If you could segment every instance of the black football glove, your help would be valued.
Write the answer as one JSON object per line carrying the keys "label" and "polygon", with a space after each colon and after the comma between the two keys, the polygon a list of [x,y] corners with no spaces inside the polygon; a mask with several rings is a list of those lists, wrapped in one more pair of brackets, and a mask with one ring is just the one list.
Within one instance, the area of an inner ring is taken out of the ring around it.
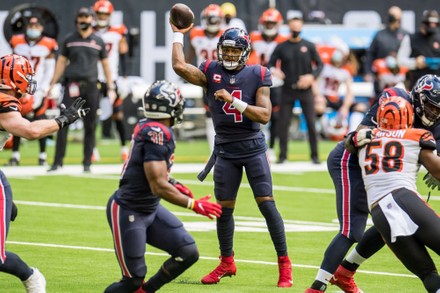
{"label": "black football glove", "polygon": [[440,190],[440,181],[433,176],[429,173],[427,173],[423,178],[427,187],[433,190],[436,188],[439,190]]}
{"label": "black football glove", "polygon": [[85,100],[82,98],[77,98],[70,107],[66,109],[65,105],[61,103],[61,115],[55,118],[56,123],[57,122],[60,129],[65,127],[73,123],[80,118],[81,118],[87,115],[87,114],[90,110],[90,108],[86,108],[84,109],[81,107],[85,104]]}
{"label": "black football glove", "polygon": [[13,221],[14,221],[17,216],[18,212],[18,209],[14,202],[12,202],[12,207],[10,220]]}

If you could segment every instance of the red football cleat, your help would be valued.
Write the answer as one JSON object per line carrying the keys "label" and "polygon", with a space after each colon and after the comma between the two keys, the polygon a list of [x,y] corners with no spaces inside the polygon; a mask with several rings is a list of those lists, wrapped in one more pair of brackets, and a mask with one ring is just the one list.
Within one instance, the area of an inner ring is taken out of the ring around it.
{"label": "red football cleat", "polygon": [[355,273],[355,271],[351,271],[347,269],[340,265],[339,266],[330,281],[331,284],[337,286],[341,289],[346,293],[363,293],[363,291],[357,287],[353,277]]}
{"label": "red football cleat", "polygon": [[292,276],[292,269],[291,262],[288,256],[279,256],[278,259],[279,274],[279,278],[277,286],[279,287],[286,288],[292,287],[293,283]]}
{"label": "red football cleat", "polygon": [[317,290],[310,288],[307,289],[303,292],[306,293],[323,293],[325,292],[321,290]]}
{"label": "red football cleat", "polygon": [[221,261],[219,265],[210,273],[201,279],[202,284],[215,284],[219,282],[221,278],[228,276],[231,277],[232,275],[236,275],[236,271],[237,271],[233,256],[221,256],[219,257]]}

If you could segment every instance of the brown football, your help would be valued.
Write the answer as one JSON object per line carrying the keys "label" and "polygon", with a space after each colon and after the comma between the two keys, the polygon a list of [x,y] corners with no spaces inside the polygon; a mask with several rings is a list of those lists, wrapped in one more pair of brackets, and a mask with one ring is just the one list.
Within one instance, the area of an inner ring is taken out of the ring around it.
{"label": "brown football", "polygon": [[170,13],[170,20],[178,29],[182,29],[187,28],[193,23],[194,19],[194,14],[190,8],[186,5],[181,3],[177,3],[171,8]]}

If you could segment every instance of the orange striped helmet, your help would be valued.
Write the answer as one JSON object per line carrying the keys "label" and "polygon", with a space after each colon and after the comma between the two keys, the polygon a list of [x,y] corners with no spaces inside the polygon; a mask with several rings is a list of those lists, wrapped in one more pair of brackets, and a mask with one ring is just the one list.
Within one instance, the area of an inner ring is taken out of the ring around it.
{"label": "orange striped helmet", "polygon": [[283,17],[282,15],[277,9],[273,8],[268,8],[270,9],[265,10],[260,17],[258,27],[261,32],[265,35],[269,37],[272,37],[278,34],[279,27],[283,24]]}
{"label": "orange striped helmet", "polygon": [[34,71],[28,59],[22,56],[15,54],[10,54],[4,56],[0,58],[0,89],[11,89],[23,95],[23,94],[27,93],[32,95],[35,91],[37,86],[37,82],[33,79]]}
{"label": "orange striped helmet", "polygon": [[392,96],[383,100],[379,106],[377,113],[377,118],[378,128],[384,130],[389,130],[404,129],[411,128],[413,124],[414,116],[414,111],[412,105],[405,99],[401,97],[397,96]]}
{"label": "orange striped helmet", "polygon": [[111,2],[107,0],[100,0],[96,1],[93,7],[93,10],[97,13],[111,14],[114,10],[114,8]]}

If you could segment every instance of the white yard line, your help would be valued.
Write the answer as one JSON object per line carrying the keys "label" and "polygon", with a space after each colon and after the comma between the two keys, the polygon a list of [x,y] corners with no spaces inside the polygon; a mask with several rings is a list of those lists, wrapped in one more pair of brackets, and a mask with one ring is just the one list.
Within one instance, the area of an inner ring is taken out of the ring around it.
{"label": "white yard line", "polygon": [[[64,249],[81,250],[92,251],[109,252],[114,253],[114,250],[111,248],[103,248],[82,246],[66,245],[43,243],[28,242],[12,241],[5,241],[11,245],[19,245],[30,246],[43,247]],[[386,272],[369,271],[363,270],[358,270],[357,273],[362,273],[376,275],[380,275],[396,277],[401,277],[416,278],[416,276],[408,274],[402,274]],[[254,260],[249,260],[235,259],[235,262],[242,263],[247,263],[265,265],[279,265],[275,262],[270,262]],[[298,264],[293,264],[294,267],[312,269],[319,269],[319,267],[317,266]],[[162,256],[168,256],[168,254],[164,253],[146,252],[145,255]],[[218,261],[218,257],[200,256],[200,259]]]}

